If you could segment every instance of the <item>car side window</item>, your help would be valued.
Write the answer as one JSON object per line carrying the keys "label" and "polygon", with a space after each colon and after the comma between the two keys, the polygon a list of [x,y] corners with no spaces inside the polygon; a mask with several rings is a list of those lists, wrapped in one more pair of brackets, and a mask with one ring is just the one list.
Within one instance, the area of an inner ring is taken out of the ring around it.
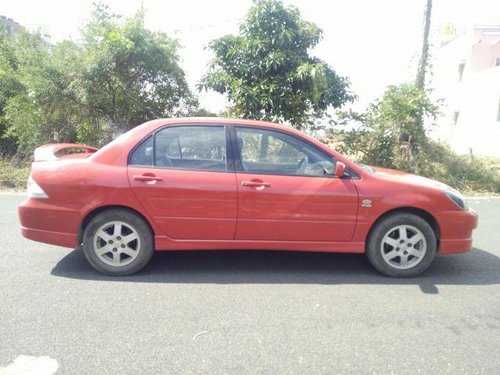
{"label": "car side window", "polygon": [[333,171],[334,160],[306,142],[287,134],[277,131],[273,131],[257,128],[248,128],[236,127],[236,133],[237,147],[241,160],[243,170],[253,173],[310,176],[320,176],[331,175]]}
{"label": "car side window", "polygon": [[196,170],[226,171],[227,167],[225,131],[223,126],[175,126],[163,128],[141,144],[132,154],[130,160],[130,164],[141,165],[149,165],[157,167]]}
{"label": "car side window", "polygon": [[129,164],[134,165],[153,166],[153,136],[150,136],[140,144],[133,152],[130,158]]}

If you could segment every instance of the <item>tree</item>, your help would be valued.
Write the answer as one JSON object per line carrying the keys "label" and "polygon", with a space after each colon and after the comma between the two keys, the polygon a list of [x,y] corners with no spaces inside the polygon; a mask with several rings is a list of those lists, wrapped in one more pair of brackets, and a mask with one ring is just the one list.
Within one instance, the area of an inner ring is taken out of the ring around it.
{"label": "tree", "polygon": [[205,108],[200,108],[190,115],[194,116],[192,117],[217,117],[218,115]]}
{"label": "tree", "polygon": [[428,97],[425,87],[425,78],[429,55],[429,36],[432,4],[432,0],[426,0],[426,7],[424,15],[424,27],[422,49],[415,84],[406,83],[396,86],[389,86],[382,99],[371,105],[366,113],[357,116],[358,120],[362,121],[363,125],[359,131],[345,135],[346,147],[362,155],[361,159],[367,163],[392,167],[418,173],[425,169],[427,161],[425,155],[421,151],[428,148],[428,141],[424,126],[425,117],[437,118],[438,108]]}
{"label": "tree", "polygon": [[107,6],[98,3],[94,9],[91,20],[83,31],[83,69],[80,84],[84,102],[93,118],[94,126],[105,125],[114,130],[127,130],[145,121],[157,118],[190,114],[196,109],[197,103],[188,86],[183,69],[179,65],[178,42],[164,33],[150,31],[144,27],[144,11],[140,10],[136,15],[125,20],[123,24],[118,23],[119,16],[112,14]]}
{"label": "tree", "polygon": [[82,142],[100,146],[108,141],[114,133],[122,132],[151,119],[192,113],[197,108],[197,102],[187,84],[184,72],[179,64],[177,41],[162,33],[153,32],[145,28],[143,10],[122,22],[102,4],[96,4],[90,22],[83,30],[81,42],[67,40],[54,45],[47,44],[39,35],[21,31],[14,43],[0,37],[0,136],[4,129],[6,134],[19,145],[18,153],[30,157],[34,148],[44,143],[55,142]]}
{"label": "tree", "polygon": [[362,124],[357,130],[343,132],[343,144],[339,145],[338,150],[356,158],[363,163],[405,170],[410,172],[419,173],[427,161],[421,150],[427,148],[427,139],[425,130],[416,119],[425,117],[434,118],[438,115],[438,107],[430,101],[426,93],[411,83],[404,83],[397,86],[389,86],[381,99],[371,104],[366,112],[361,114],[353,113],[343,115]]}
{"label": "tree", "polygon": [[212,41],[209,45],[215,56],[206,75],[202,77],[198,89],[211,89],[222,94],[226,94],[232,103],[230,114],[238,117],[287,122],[296,128],[300,128],[315,118],[322,116],[329,107],[338,108],[347,102],[354,100],[354,95],[349,92],[349,81],[344,77],[339,76],[330,66],[320,59],[310,56],[309,51],[321,40],[322,32],[315,24],[301,19],[299,10],[293,6],[285,7],[281,0],[255,0],[240,28],[239,35],[228,35]]}
{"label": "tree", "polygon": [[79,118],[80,107],[72,87],[72,73],[76,60],[76,46],[71,43],[63,43],[53,48],[49,45],[37,34],[21,32],[18,36],[15,46],[16,69],[15,75],[22,88],[13,96],[8,99],[5,108],[5,118],[8,127],[7,134],[16,138],[19,147],[18,152],[23,155],[31,155],[32,150],[38,145],[60,139],[64,141],[76,141],[76,124]]}
{"label": "tree", "polygon": [[10,37],[6,34],[5,30],[0,25],[0,156],[11,155],[15,153],[17,147],[15,138],[6,134],[8,126],[5,116],[6,107],[8,100],[16,95],[23,90],[23,87],[17,76],[18,62],[14,50],[13,42]]}

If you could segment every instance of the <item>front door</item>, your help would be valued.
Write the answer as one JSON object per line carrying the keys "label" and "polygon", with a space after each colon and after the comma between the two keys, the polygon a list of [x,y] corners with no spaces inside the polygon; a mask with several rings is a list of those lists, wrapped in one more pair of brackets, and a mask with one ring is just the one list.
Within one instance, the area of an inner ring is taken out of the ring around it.
{"label": "front door", "polygon": [[335,160],[305,141],[286,133],[258,128],[237,127],[235,131],[238,153],[241,158],[241,169],[237,174],[238,200],[238,221],[236,233],[236,240],[283,241],[305,241],[342,242],[351,240],[355,229],[358,204],[358,195],[352,179],[341,179],[332,176]]}

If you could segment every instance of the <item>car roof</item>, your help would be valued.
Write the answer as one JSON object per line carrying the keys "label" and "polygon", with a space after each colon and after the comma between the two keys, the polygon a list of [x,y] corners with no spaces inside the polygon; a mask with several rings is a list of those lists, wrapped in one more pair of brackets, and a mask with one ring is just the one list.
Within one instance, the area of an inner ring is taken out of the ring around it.
{"label": "car roof", "polygon": [[157,119],[144,123],[143,125],[149,128],[154,128],[158,126],[178,125],[203,124],[214,124],[234,126],[243,125],[247,125],[261,127],[270,127],[279,129],[281,128],[292,129],[287,126],[260,120],[239,119],[231,118],[209,117],[183,117],[181,118],[173,118]]}

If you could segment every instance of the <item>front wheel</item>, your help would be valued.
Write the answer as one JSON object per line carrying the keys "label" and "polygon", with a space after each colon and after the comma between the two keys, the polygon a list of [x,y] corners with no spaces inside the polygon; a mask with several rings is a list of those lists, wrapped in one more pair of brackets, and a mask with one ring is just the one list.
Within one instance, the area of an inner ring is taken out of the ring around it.
{"label": "front wheel", "polygon": [[121,209],[110,209],[99,214],[92,218],[86,227],[83,234],[83,250],[86,258],[91,265],[99,272],[110,275],[130,275],[142,269],[150,260],[154,252],[153,239],[151,231],[147,223],[139,216],[127,210]]}
{"label": "front wheel", "polygon": [[376,224],[369,236],[367,242],[367,256],[372,265],[379,271],[386,275],[394,277],[410,277],[419,275],[428,268],[436,255],[437,247],[436,235],[428,222],[419,216],[408,213],[401,213],[388,216]]}

